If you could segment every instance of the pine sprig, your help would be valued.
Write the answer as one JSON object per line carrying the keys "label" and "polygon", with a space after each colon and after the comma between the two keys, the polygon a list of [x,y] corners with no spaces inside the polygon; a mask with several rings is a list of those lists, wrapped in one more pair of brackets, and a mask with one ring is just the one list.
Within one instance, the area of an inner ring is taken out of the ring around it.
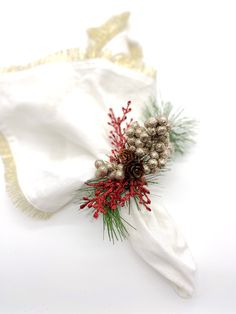
{"label": "pine sprig", "polygon": [[195,130],[197,125],[196,120],[190,119],[184,116],[183,115],[183,110],[174,110],[173,106],[170,102],[164,103],[165,102],[158,103],[154,100],[149,103],[149,104],[145,106],[143,113],[144,118],[149,118],[153,116],[165,116],[168,120],[171,126],[170,133],[170,141],[172,145],[173,149],[173,153],[178,154],[184,154],[188,148],[190,144],[194,143],[194,137],[196,134]]}
{"label": "pine sprig", "polygon": [[[107,230],[108,237],[110,241],[115,242],[115,240],[122,240],[128,237],[128,232],[125,225],[129,225],[131,227],[135,229],[132,225],[121,216],[120,211],[121,206],[117,206],[116,208],[110,208],[108,205],[104,205],[102,210],[103,222],[103,235]],[[98,188],[97,184],[100,184],[107,181],[105,178],[97,178],[99,179],[94,179],[87,181],[85,185],[77,191],[76,195],[80,195],[81,196],[76,198],[76,201],[83,205],[80,206],[81,209],[88,207],[91,211],[94,218],[98,218],[98,213],[96,204],[92,206],[88,204],[88,206],[84,206],[84,199],[89,200],[95,199],[98,195]],[[127,199],[124,204],[128,204],[130,212],[130,197],[128,197],[129,191],[125,190],[121,192],[120,197],[125,199]],[[111,203],[111,191],[106,197],[104,201],[107,204]],[[106,187],[103,192],[106,193],[107,189]]]}
{"label": "pine sprig", "polygon": [[105,215],[103,215],[103,226],[104,234],[107,229],[108,239],[114,243],[116,239],[118,242],[119,238],[121,241],[127,237],[128,236],[128,232],[125,226],[124,222],[128,223],[121,217],[119,209],[114,211],[115,210],[108,209]]}

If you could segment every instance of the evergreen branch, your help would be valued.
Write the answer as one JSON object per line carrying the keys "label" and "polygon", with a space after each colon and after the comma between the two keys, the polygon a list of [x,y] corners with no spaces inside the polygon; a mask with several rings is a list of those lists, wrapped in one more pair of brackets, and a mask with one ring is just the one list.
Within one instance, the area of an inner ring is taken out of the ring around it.
{"label": "evergreen branch", "polygon": [[106,215],[105,213],[103,216],[103,224],[104,232],[107,228],[108,237],[110,241],[114,242],[115,239],[118,240],[120,239],[121,241],[127,237],[128,236],[128,232],[123,222],[123,221],[129,225],[134,228],[134,227],[129,224],[125,219],[121,217],[120,212],[118,209],[116,210],[107,209]]}

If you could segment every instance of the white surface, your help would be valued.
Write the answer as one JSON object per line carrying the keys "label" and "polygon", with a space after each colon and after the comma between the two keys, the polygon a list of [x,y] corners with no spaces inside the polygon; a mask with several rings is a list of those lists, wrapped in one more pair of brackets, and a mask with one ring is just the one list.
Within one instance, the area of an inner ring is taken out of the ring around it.
{"label": "white surface", "polygon": [[[236,222],[234,193],[235,157],[234,141],[235,127],[235,75],[236,71],[234,37],[236,23],[234,17],[234,1],[154,1],[137,2],[125,6],[122,0],[117,7],[108,1],[100,1],[91,13],[91,2],[87,1],[88,6],[82,10],[77,1],[45,2],[9,1],[1,4],[0,35],[1,41],[0,64],[32,58],[64,47],[79,46],[78,29],[101,22],[107,17],[128,8],[133,12],[131,23],[133,35],[142,43],[146,57],[157,66],[162,98],[186,109],[187,113],[199,119],[200,125],[198,143],[189,155],[179,160],[163,180],[162,185],[165,189],[162,193],[162,199],[187,239],[198,266],[198,284],[195,296],[188,301],[180,299],[160,277],[137,257],[126,242],[114,246],[101,238],[101,224],[69,208],[57,214],[49,221],[36,221],[26,217],[11,205],[2,187],[0,191],[0,313],[149,313],[227,313],[236,313],[236,272],[235,268]],[[4,188],[2,175],[0,183]]]}

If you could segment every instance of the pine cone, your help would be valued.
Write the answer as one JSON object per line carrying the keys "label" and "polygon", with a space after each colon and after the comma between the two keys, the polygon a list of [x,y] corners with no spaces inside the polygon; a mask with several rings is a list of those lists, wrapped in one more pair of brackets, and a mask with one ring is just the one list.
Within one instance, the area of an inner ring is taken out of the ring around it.
{"label": "pine cone", "polygon": [[144,170],[143,163],[137,160],[134,160],[129,162],[124,165],[124,169],[125,177],[128,179],[136,179],[141,178],[144,174]]}
{"label": "pine cone", "polygon": [[135,159],[135,155],[134,152],[128,149],[124,149],[120,154],[119,157],[121,161],[122,164],[126,164]]}

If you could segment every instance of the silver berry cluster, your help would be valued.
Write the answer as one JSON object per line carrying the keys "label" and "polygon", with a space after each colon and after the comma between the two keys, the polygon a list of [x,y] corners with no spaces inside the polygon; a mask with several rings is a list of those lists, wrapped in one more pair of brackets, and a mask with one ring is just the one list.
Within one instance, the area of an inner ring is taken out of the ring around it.
{"label": "silver berry cluster", "polygon": [[[162,116],[160,117],[152,117],[146,120],[143,127],[137,121],[132,123],[130,127],[126,131],[127,145],[125,150],[131,153],[131,151],[134,156],[135,163],[140,160],[142,164],[143,173],[147,175],[151,173],[154,173],[165,166],[170,154],[171,148],[169,138],[170,127],[166,118]],[[110,179],[123,180],[125,176],[127,168],[125,164],[113,162],[109,163],[102,160],[95,160],[96,174],[96,178],[102,178],[108,176]],[[130,169],[134,172],[138,170],[140,174],[140,169],[136,168],[140,165],[134,165],[135,169]]]}
{"label": "silver berry cluster", "polygon": [[170,127],[166,118],[162,116],[160,117],[151,117],[145,121],[144,126],[140,126],[139,122],[133,122],[131,126],[127,129],[126,133],[127,139],[127,148],[131,151],[133,151],[138,158],[142,158],[144,162],[144,170],[145,174],[155,173],[159,168],[163,168],[165,166],[170,154],[170,148],[169,135]]}
{"label": "silver berry cluster", "polygon": [[96,172],[96,176],[97,178],[101,178],[107,176],[108,176],[112,179],[120,180],[124,179],[124,177],[123,164],[111,163],[105,162],[102,160],[96,160],[95,162]]}

